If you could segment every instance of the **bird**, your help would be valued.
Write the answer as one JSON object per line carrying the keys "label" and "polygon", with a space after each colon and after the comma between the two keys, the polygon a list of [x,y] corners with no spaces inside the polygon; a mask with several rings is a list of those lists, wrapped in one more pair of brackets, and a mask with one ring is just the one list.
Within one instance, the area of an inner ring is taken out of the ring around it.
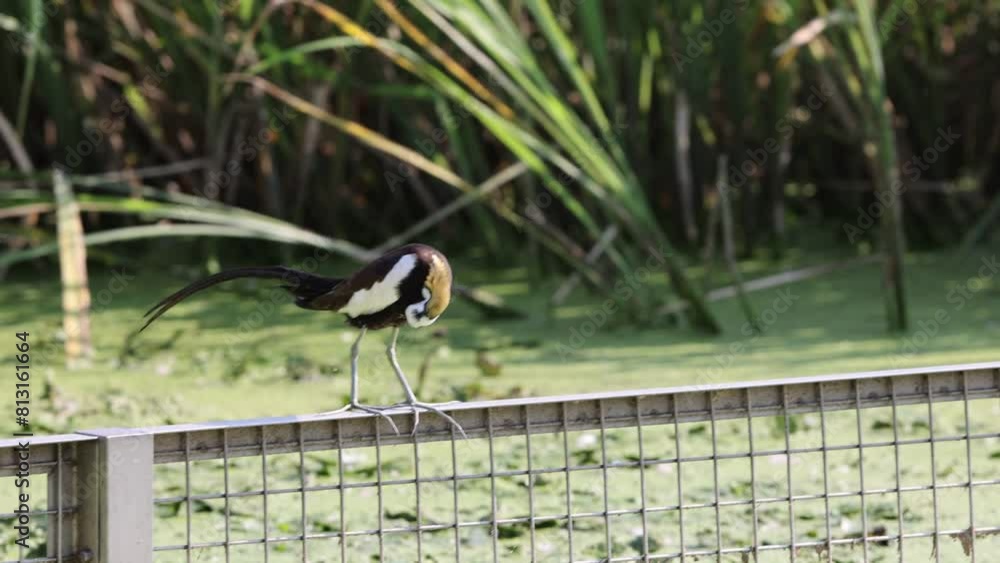
{"label": "bird", "polygon": [[[149,309],[144,316],[148,319],[138,332],[142,331],[178,303],[198,292],[221,283],[242,278],[281,279],[283,288],[293,296],[297,306],[305,309],[345,314],[347,324],[360,331],[351,348],[351,390],[349,403],[342,408],[326,414],[355,410],[383,416],[398,435],[398,427],[385,411],[402,407],[409,407],[414,415],[413,434],[418,430],[420,411],[432,412],[444,418],[465,435],[460,425],[450,416],[437,407],[446,403],[429,403],[418,400],[397,360],[396,346],[401,327],[423,328],[432,325],[449,306],[452,294],[453,273],[449,262],[443,253],[428,245],[416,243],[392,249],[371,261],[349,276],[342,278],[326,277],[282,266],[245,267],[225,270],[192,283],[168,296]],[[387,328],[392,330],[386,350],[386,356],[407,398],[399,403],[387,406],[366,405],[359,401],[358,364],[361,342],[367,332]]]}

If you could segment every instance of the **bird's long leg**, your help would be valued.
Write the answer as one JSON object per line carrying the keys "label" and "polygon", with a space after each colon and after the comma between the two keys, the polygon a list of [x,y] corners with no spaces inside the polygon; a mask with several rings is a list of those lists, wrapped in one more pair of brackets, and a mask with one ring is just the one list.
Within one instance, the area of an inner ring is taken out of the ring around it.
{"label": "bird's long leg", "polygon": [[405,405],[411,407],[414,413],[413,434],[416,434],[419,424],[420,409],[426,410],[437,414],[446,420],[457,428],[464,438],[467,437],[461,426],[449,415],[437,408],[436,404],[430,403],[426,403],[418,400],[409,384],[407,379],[399,364],[396,352],[396,345],[398,337],[400,331],[399,327],[394,327],[390,342],[386,350],[387,357],[407,397],[406,401],[398,405]]}
{"label": "bird's long leg", "polygon": [[358,404],[359,380],[358,365],[358,361],[360,353],[360,343],[367,331],[367,328],[361,328],[359,335],[351,347],[351,358],[350,362],[351,368],[351,386],[350,405]]}
{"label": "bird's long leg", "polygon": [[351,348],[351,391],[349,404],[330,413],[337,413],[352,410],[358,410],[378,415],[384,418],[393,429],[396,434],[400,434],[398,428],[391,417],[382,412],[379,408],[363,405],[358,401],[359,385],[358,361],[360,353],[360,343],[367,330],[366,328],[361,328],[360,333]]}

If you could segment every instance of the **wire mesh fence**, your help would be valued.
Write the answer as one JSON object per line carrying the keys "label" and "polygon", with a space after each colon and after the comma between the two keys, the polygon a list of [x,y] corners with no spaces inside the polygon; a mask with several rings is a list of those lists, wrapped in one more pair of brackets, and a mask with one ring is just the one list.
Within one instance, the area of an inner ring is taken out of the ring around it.
{"label": "wire mesh fence", "polygon": [[[129,439],[148,441],[147,448],[120,443],[126,459],[139,450],[151,475],[130,489],[144,495],[130,500],[148,514],[149,526],[126,559],[114,559],[88,543],[45,549],[74,558],[84,548],[95,561],[161,562],[536,561],[990,561],[1000,550],[1000,365],[979,365],[704,387],[460,404],[447,408],[470,436],[465,441],[444,421],[426,415],[416,439],[407,433],[410,414],[397,414],[398,436],[382,420],[365,415],[285,418],[142,429]],[[101,446],[108,434],[76,447]],[[51,523],[52,513],[36,514]]]}
{"label": "wire mesh fence", "polygon": [[23,447],[24,439],[0,443],[0,486],[4,492],[0,516],[0,535],[3,539],[3,559],[37,563],[58,563],[74,561],[79,553],[75,543],[76,533],[80,525],[78,496],[85,487],[78,483],[76,471],[80,444],[90,441],[91,437],[70,435],[47,437],[32,439],[28,451]]}

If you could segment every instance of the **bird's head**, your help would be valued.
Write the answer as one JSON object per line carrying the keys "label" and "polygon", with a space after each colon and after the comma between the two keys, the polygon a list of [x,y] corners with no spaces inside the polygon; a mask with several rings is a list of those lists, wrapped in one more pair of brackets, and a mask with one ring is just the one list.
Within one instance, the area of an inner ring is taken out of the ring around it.
{"label": "bird's head", "polygon": [[438,252],[434,251],[423,257],[428,267],[422,290],[423,300],[406,308],[407,323],[414,327],[423,327],[432,324],[444,311],[451,302],[452,271],[446,258]]}

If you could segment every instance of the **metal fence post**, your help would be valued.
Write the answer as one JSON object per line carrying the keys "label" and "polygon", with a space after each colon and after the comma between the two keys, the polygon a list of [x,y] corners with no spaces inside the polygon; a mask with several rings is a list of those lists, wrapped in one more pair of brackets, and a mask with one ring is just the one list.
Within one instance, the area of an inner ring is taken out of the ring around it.
{"label": "metal fence post", "polygon": [[140,430],[111,428],[87,431],[80,434],[95,436],[98,440],[81,449],[78,479],[80,507],[80,548],[91,551],[93,563],[153,563],[153,463],[154,443],[152,435]]}

